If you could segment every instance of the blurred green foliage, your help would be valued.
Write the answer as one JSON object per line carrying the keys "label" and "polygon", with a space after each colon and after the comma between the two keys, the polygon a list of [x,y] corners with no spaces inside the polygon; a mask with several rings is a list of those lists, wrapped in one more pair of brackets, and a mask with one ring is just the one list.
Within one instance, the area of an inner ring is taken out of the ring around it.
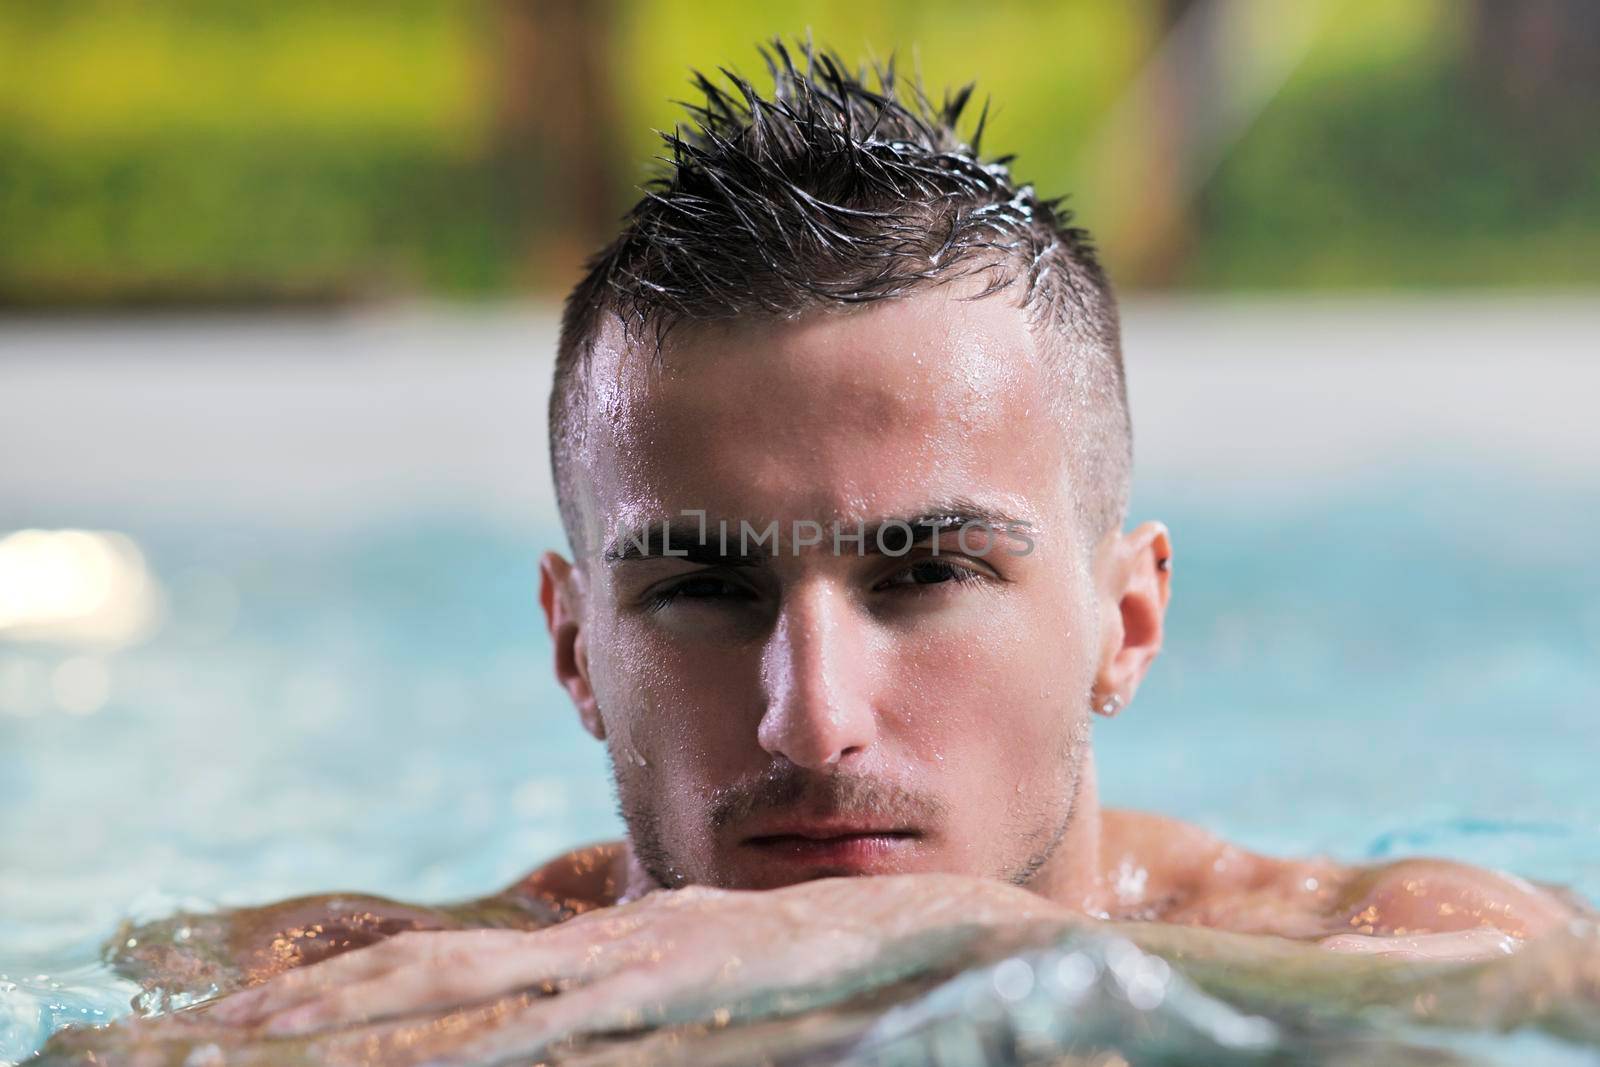
{"label": "blurred green foliage", "polygon": [[[411,0],[324,3],[78,0],[60,5],[0,0],[0,305],[339,299],[387,294],[506,295],[536,279],[571,280],[575,254],[606,235],[577,228],[563,201],[562,160],[506,169],[498,108],[518,80],[501,41],[502,4]],[[1132,131],[1107,128],[1170,31],[1176,5],[1152,0],[1092,2],[802,2],[774,8],[727,1],[622,0],[576,8],[578,22],[605,38],[603,85],[572,84],[571,92],[603,96],[613,121],[598,135],[622,164],[602,199],[620,216],[678,111],[671,99],[689,97],[688,68],[760,73],[756,42],[806,32],[848,56],[888,55],[935,91],[973,81],[994,100],[985,149],[1017,154],[1016,171],[1050,195],[1071,191],[1081,221],[1104,236],[1114,276],[1125,282],[1213,288],[1593,284],[1600,280],[1600,131],[1594,123],[1551,124],[1510,106],[1472,74],[1464,4],[1446,0],[1330,0],[1308,51],[1185,199],[1170,272],[1146,275],[1125,250],[1117,221],[1141,217],[1141,164],[1099,152]],[[1218,63],[1234,63],[1230,48],[1273,49],[1284,8],[1256,3],[1252,42],[1223,41]],[[535,101],[559,112],[563,99]]]}
{"label": "blurred green foliage", "polygon": [[1600,283],[1600,124],[1581,100],[1566,117],[1516,105],[1472,76],[1461,59],[1461,43],[1436,31],[1401,61],[1378,61],[1370,54],[1346,56],[1341,64],[1304,67],[1222,163],[1197,200],[1195,227],[1204,237],[1185,266],[1185,279],[1208,288],[1408,288],[1488,285],[1570,287]]}
{"label": "blurred green foliage", "polygon": [[496,222],[497,193],[482,160],[484,35],[471,7],[427,2],[325,4],[276,0],[272,3],[10,3],[0,6],[0,301],[19,304],[137,301],[321,299],[397,291],[483,292],[504,288],[515,251]]}

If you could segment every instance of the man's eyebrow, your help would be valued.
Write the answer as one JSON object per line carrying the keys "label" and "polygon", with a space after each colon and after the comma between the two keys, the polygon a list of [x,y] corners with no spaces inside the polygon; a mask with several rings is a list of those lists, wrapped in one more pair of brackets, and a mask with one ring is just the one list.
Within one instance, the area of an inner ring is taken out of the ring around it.
{"label": "man's eyebrow", "polygon": [[[686,562],[724,566],[753,566],[758,564],[762,555],[758,544],[753,551],[740,551],[738,525],[726,527],[726,536],[721,534],[717,525],[708,523],[703,535],[698,519],[688,518],[679,523],[674,520],[658,521],[622,531],[608,544],[601,557],[608,564],[643,561],[665,558],[683,558]],[[752,538],[746,536],[746,545]]]}
{"label": "man's eyebrow", "polygon": [[990,506],[964,495],[933,502],[914,515],[900,518],[887,518],[866,524],[865,530],[872,535],[879,527],[901,522],[916,531],[924,530],[941,532],[957,529],[963,525],[980,526],[999,531],[1035,529],[1032,518],[1018,517],[997,506]]}
{"label": "man's eyebrow", "polygon": [[[870,554],[880,554],[889,549],[888,554],[901,554],[909,548],[932,540],[937,535],[972,527],[998,533],[1032,529],[1031,524],[1000,511],[987,509],[967,503],[931,510],[912,516],[884,519],[863,526],[863,552]],[[909,540],[905,539],[907,527],[910,532]]]}
{"label": "man's eyebrow", "polygon": [[[778,545],[771,539],[772,522],[764,526],[728,520],[700,522],[697,511],[679,520],[655,521],[619,532],[601,555],[607,564],[675,558],[707,566],[756,566],[780,550],[792,552],[794,531],[778,525]],[[961,498],[935,505],[912,515],[856,522],[839,520],[836,526],[824,522],[817,548],[832,548],[834,532],[838,531],[840,554],[883,554],[899,554],[940,534],[971,526],[997,533],[1032,530],[1032,523]],[[816,536],[816,529],[807,527],[807,536]]]}

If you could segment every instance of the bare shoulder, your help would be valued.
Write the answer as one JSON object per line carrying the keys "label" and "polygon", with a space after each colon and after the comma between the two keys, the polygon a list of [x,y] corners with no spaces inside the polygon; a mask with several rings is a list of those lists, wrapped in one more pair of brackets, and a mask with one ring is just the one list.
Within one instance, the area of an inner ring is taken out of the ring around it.
{"label": "bare shoulder", "polygon": [[626,883],[626,848],[622,841],[612,841],[582,847],[558,856],[531,872],[506,890],[506,894],[538,902],[552,908],[563,918],[616,903]]}
{"label": "bare shoulder", "polygon": [[1331,901],[1340,891],[1344,870],[1328,859],[1281,860],[1242,848],[1201,827],[1165,816],[1124,810],[1103,812],[1102,841],[1103,877],[1115,903],[1109,914],[1116,918],[1197,925],[1238,932],[1309,938],[1328,933]]}
{"label": "bare shoulder", "polygon": [[1160,895],[1176,901],[1271,887],[1292,882],[1303,886],[1310,878],[1317,889],[1337,880],[1338,865],[1322,857],[1300,860],[1285,860],[1257,853],[1229,842],[1205,828],[1164,815],[1121,809],[1104,811],[1102,817],[1102,852],[1108,880],[1114,885],[1129,881],[1129,870],[1145,872],[1134,879],[1145,881],[1149,896]]}
{"label": "bare shoulder", "polygon": [[1264,855],[1233,845],[1201,827],[1163,816],[1129,811],[1106,811],[1103,847],[1109,883],[1126,887],[1130,867],[1142,864],[1145,912],[1130,908],[1130,916],[1306,939],[1342,934],[1401,936],[1490,928],[1524,939],[1537,936],[1591,909],[1569,894],[1501,872],[1441,859],[1416,858],[1375,865],[1341,864],[1327,857],[1283,858]]}

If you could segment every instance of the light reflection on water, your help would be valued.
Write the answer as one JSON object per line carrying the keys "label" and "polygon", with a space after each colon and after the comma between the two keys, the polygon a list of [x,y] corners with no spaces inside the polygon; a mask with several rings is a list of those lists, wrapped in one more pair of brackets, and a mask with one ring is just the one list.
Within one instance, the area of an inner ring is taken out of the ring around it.
{"label": "light reflection on water", "polygon": [[[241,527],[171,528],[131,522],[99,544],[133,547],[143,576],[145,629],[0,637],[0,778],[0,1062],[25,1055],[57,1027],[126,1010],[130,988],[94,965],[99,943],[124,919],[343,888],[425,901],[477,896],[502,886],[561,848],[617,834],[603,753],[580,729],[553,680],[535,598],[537,555],[556,535],[469,517],[435,515],[330,537]],[[1262,851],[1361,859],[1423,853],[1498,866],[1600,897],[1600,784],[1592,770],[1600,680],[1600,579],[1587,558],[1600,511],[1593,491],[1494,482],[1477,471],[1418,474],[1329,491],[1318,507],[1241,510],[1170,487],[1146,487],[1134,512],[1168,520],[1178,556],[1168,648],[1135,705],[1096,734],[1105,802],[1180,814]],[[1050,984],[1011,972],[959,979],[1002,1005],[1037,1005]],[[1462,1055],[1517,1063],[1531,1037],[1456,1034]],[[1123,998],[1144,1015],[1172,1010],[1166,984],[1158,1004]]]}
{"label": "light reflection on water", "polygon": [[[121,646],[144,640],[159,626],[163,600],[160,589],[148,573],[142,552],[129,536],[111,531],[22,529],[0,537],[0,638],[12,641],[43,641],[65,646]],[[67,711],[82,702],[68,701]]]}

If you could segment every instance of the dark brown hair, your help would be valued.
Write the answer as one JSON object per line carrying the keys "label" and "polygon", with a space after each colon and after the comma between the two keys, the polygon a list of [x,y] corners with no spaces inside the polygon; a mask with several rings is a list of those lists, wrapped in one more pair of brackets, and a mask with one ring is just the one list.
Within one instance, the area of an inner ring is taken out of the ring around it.
{"label": "dark brown hair", "polygon": [[1021,281],[1032,328],[1067,386],[1057,410],[1072,423],[1074,499],[1087,530],[1096,536],[1124,519],[1131,465],[1131,443],[1115,301],[1086,231],[1071,225],[1072,213],[1010,178],[1011,155],[985,161],[978,154],[989,107],[986,103],[968,143],[956,130],[973,92],[970,84],[933,105],[915,80],[902,100],[892,58],[873,68],[877,89],[869,88],[865,70],[852,76],[836,54],[797,43],[802,67],[778,38],[759,50],[774,82],[769,98],[726,67],[727,90],[694,71],[704,104],[686,105],[693,123],[662,135],[669,151],[615,240],[593,257],[565,305],[550,405],[551,460],[564,527],[576,553],[583,549],[571,467],[586,417],[588,359],[605,315],[618,316],[627,336],[659,353],[666,335],[677,323],[754,316],[787,317],[818,308],[886,300],[970,274],[985,274],[981,298]]}

